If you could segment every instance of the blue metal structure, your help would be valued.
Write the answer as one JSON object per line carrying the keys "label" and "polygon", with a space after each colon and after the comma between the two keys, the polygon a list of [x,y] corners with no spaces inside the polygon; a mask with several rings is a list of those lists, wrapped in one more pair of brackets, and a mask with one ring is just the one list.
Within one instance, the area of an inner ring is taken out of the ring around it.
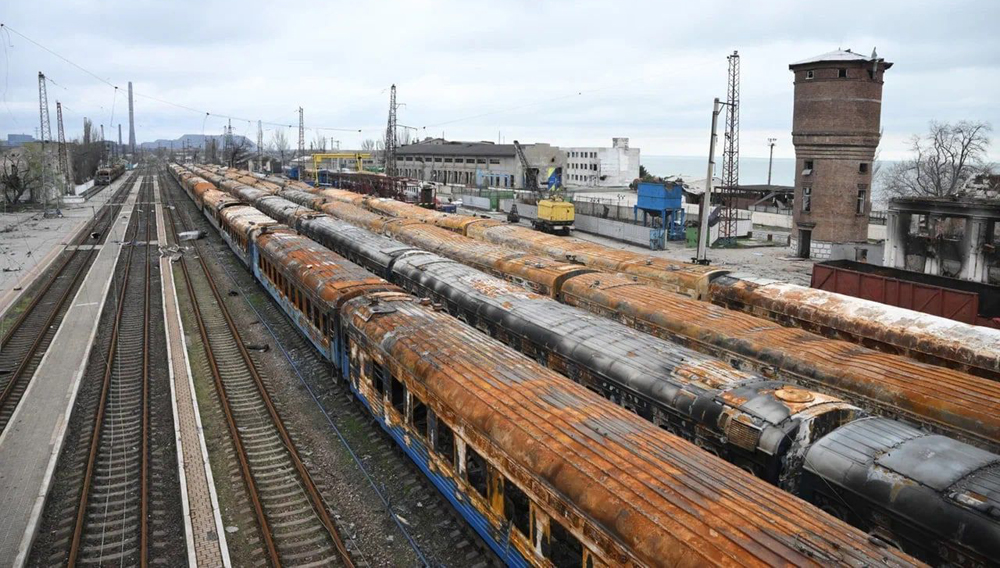
{"label": "blue metal structure", "polygon": [[634,208],[634,215],[637,222],[639,210],[643,213],[642,226],[654,225],[650,235],[650,247],[655,250],[664,248],[664,240],[685,240],[685,213],[683,209],[682,186],[679,182],[658,183],[650,182],[640,182],[638,186],[638,200]]}

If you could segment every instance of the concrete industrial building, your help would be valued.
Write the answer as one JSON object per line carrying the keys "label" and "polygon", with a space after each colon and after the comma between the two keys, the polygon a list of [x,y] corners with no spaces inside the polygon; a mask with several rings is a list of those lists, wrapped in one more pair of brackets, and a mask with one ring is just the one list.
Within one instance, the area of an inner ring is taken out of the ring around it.
{"label": "concrete industrial building", "polygon": [[35,138],[33,136],[26,134],[7,134],[7,146],[13,147],[17,147],[29,143],[34,142]]}
{"label": "concrete industrial building", "polygon": [[884,266],[939,276],[947,276],[987,284],[1000,284],[1000,254],[997,249],[1000,225],[1000,202],[995,199],[970,195],[952,197],[930,198],[899,198],[890,200]]}
{"label": "concrete industrial building", "polygon": [[791,64],[789,68],[794,74],[793,142],[796,153],[796,172],[791,246],[798,256],[825,259],[869,260],[869,249],[879,248],[868,244],[868,218],[871,207],[871,185],[872,165],[880,137],[881,104],[884,72],[893,65],[873,53],[871,58],[848,50],[837,50]]}
{"label": "concrete industrial building", "polygon": [[[397,167],[401,176],[427,181],[472,186],[485,186],[515,189],[523,188],[523,169],[512,144],[497,144],[490,142],[456,142],[438,138],[399,147],[397,151]],[[539,186],[545,187],[549,167],[566,167],[566,152],[548,144],[521,144],[530,165],[539,169]]]}
{"label": "concrete industrial building", "polygon": [[577,147],[563,148],[567,156],[567,165],[563,177],[564,185],[571,189],[588,188],[625,188],[639,176],[640,154],[639,148],[629,148],[629,138],[615,137],[610,148],[592,147]]}

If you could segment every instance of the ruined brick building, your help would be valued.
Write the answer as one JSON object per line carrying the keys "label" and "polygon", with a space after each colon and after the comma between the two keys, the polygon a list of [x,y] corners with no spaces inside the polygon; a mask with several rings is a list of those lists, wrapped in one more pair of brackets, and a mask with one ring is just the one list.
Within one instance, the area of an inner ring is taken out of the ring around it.
{"label": "ruined brick building", "polygon": [[880,250],[878,246],[868,244],[868,216],[871,206],[871,179],[874,156],[879,142],[883,74],[892,64],[872,53],[870,57],[847,50],[837,50],[789,65],[794,75],[793,142],[796,152],[796,175],[795,179],[792,246],[798,256],[806,258],[868,260],[869,249]]}

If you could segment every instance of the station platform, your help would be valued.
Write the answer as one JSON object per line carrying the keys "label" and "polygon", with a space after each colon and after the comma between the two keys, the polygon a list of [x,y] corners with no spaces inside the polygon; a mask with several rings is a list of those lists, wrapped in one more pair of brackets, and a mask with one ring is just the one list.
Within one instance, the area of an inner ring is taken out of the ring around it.
{"label": "station platform", "polygon": [[125,234],[138,194],[142,176],[136,176],[138,180],[123,206],[109,235],[86,276],[28,387],[6,428],[0,436],[0,556],[0,565],[24,566],[39,524],[80,382],[84,373]]}
{"label": "station platform", "polygon": [[[185,339],[184,325],[181,319],[170,256],[160,256],[160,269],[168,353],[168,364],[171,384],[179,476],[181,483],[189,561],[192,566],[231,566],[227,543],[203,430]],[[167,247],[166,224],[158,181],[154,179],[158,242],[161,247]]]}
{"label": "station platform", "polygon": [[31,283],[49,268],[62,251],[80,235],[101,206],[111,199],[120,188],[132,176],[124,175],[109,186],[101,186],[100,191],[95,193],[87,203],[75,205],[69,204],[62,208],[62,218],[43,218],[40,212],[33,214],[0,214],[0,223],[7,232],[0,232],[0,253],[3,257],[0,267],[0,314],[6,313],[10,306],[14,305]]}

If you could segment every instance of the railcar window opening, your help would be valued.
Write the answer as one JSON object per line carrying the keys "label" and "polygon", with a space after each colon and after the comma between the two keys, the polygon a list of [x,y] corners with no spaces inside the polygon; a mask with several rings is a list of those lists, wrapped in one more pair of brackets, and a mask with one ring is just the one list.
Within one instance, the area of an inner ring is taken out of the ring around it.
{"label": "railcar window opening", "polygon": [[449,425],[442,421],[437,417],[435,430],[434,443],[434,449],[447,463],[453,467],[455,466],[454,453],[455,447],[454,438],[454,434]]}
{"label": "railcar window opening", "polygon": [[583,555],[583,547],[579,540],[554,519],[550,519],[549,560],[558,568],[569,568],[581,566]]}
{"label": "railcar window opening", "polygon": [[470,445],[466,443],[466,464],[465,468],[467,479],[469,484],[482,498],[486,499],[488,495],[487,464],[484,458]]}
{"label": "railcar window opening", "polygon": [[405,415],[406,393],[406,386],[396,377],[390,372],[390,398],[391,404],[401,415]]}
{"label": "railcar window opening", "polygon": [[428,425],[428,409],[425,403],[418,397],[411,392],[411,413],[410,422],[417,433],[423,437],[427,437]]}
{"label": "railcar window opening", "polygon": [[505,479],[504,488],[504,515],[507,520],[512,522],[514,526],[521,534],[525,539],[531,534],[530,519],[530,501],[527,495],[516,485]]}
{"label": "railcar window opening", "polygon": [[372,365],[372,371],[371,375],[374,389],[378,394],[383,399],[386,391],[385,384],[385,368],[380,364],[375,361]]}
{"label": "railcar window opening", "polygon": [[322,330],[321,321],[321,314],[318,308],[314,312],[313,325],[318,330]]}

